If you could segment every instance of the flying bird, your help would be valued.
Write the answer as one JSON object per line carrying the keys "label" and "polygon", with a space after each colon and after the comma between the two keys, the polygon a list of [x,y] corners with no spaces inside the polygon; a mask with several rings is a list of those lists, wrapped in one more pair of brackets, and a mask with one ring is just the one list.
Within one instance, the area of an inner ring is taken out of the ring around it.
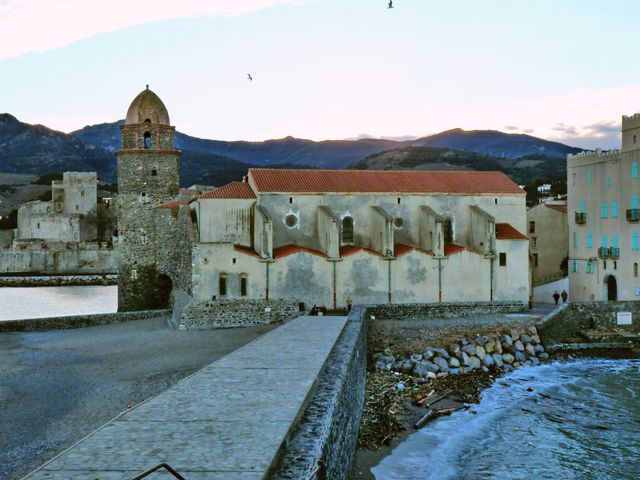
{"label": "flying bird", "polygon": [[388,6],[388,10],[389,9],[395,8],[393,6],[393,1],[391,0],[389,0]]}
{"label": "flying bird", "polygon": [[250,75],[252,74],[247,74],[248,79],[251,81],[253,80],[252,76]]}

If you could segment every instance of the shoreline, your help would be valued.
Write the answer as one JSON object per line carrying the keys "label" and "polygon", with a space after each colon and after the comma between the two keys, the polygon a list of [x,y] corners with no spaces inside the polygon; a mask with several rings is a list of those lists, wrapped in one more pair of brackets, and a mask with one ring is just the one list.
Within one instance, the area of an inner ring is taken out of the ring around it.
{"label": "shoreline", "polygon": [[[360,480],[377,480],[371,470],[391,454],[402,443],[419,430],[429,428],[429,422],[421,428],[414,427],[427,411],[425,407],[415,406],[406,396],[402,396],[402,410],[393,415],[401,429],[396,433],[374,449],[369,448],[360,442],[357,451],[354,478]],[[451,392],[444,398],[434,403],[438,408],[447,407],[465,408],[473,411],[473,405],[481,404],[483,391],[510,372],[495,369],[488,373],[481,370],[462,375],[451,375],[437,379],[428,388],[440,393],[446,393],[448,388]],[[545,364],[556,362],[566,362],[578,359],[605,359],[622,360],[640,358],[640,350],[636,349],[631,351],[570,352],[564,351],[555,353]],[[369,371],[367,379],[369,383],[369,375],[376,372]],[[464,400],[471,395],[470,400]],[[451,379],[456,379],[453,383]]]}

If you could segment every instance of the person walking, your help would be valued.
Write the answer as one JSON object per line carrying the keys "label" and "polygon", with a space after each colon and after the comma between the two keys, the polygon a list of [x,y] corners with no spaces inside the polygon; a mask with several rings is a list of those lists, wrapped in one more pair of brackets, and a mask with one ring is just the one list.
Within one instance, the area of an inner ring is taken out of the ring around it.
{"label": "person walking", "polygon": [[560,298],[560,295],[556,290],[553,295],[553,298],[555,302],[555,305],[559,305],[558,304]]}
{"label": "person walking", "polygon": [[348,296],[346,300],[347,312],[347,313],[351,313],[350,312],[352,308],[352,303],[353,305],[352,299]]}
{"label": "person walking", "polygon": [[567,290],[563,290],[561,294],[562,302],[565,303],[566,303],[568,298],[568,295],[566,291]]}

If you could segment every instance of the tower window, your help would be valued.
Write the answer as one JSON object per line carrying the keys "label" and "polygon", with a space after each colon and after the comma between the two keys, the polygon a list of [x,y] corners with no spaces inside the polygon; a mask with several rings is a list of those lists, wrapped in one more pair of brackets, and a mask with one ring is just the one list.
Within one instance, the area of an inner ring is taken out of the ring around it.
{"label": "tower window", "polygon": [[634,263],[633,266],[633,275],[634,277],[638,277],[638,263]]}
{"label": "tower window", "polygon": [[156,169],[152,169],[151,174],[153,176],[157,176],[157,171]]}
{"label": "tower window", "polygon": [[397,205],[400,205],[401,203],[401,197],[397,197]]}
{"label": "tower window", "polygon": [[75,205],[75,210],[78,211],[79,211],[79,205]]}
{"label": "tower window", "polygon": [[85,196],[85,191],[83,190],[80,191],[80,196],[83,197]]}
{"label": "tower window", "polygon": [[499,252],[499,265],[502,266],[506,266],[507,264],[507,255],[505,252],[501,252],[500,254]]}
{"label": "tower window", "polygon": [[232,258],[232,264],[236,264],[236,258]]}
{"label": "tower window", "polygon": [[539,254],[535,253],[533,255],[533,266],[536,267],[538,266],[538,255]]}
{"label": "tower window", "polygon": [[494,198],[494,203],[497,204],[498,204],[498,198]]}
{"label": "tower window", "polygon": [[535,221],[530,221],[529,224],[529,233],[535,233]]}
{"label": "tower window", "polygon": [[634,133],[633,138],[633,143],[634,145],[637,141],[637,137]]}
{"label": "tower window", "polygon": [[37,228],[40,229],[40,222],[37,223]]}
{"label": "tower window", "polygon": [[293,197],[289,197],[289,204],[292,204],[293,202]]}
{"label": "tower window", "polygon": [[144,149],[150,149],[152,148],[151,133],[148,131],[144,133]]}
{"label": "tower window", "polygon": [[146,192],[142,192],[141,195],[143,197],[147,196],[146,195]]}

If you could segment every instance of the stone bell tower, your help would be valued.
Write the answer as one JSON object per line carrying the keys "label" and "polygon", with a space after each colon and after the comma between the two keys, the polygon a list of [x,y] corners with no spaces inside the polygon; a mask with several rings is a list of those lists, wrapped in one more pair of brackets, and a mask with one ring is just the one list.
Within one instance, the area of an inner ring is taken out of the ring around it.
{"label": "stone bell tower", "polygon": [[156,206],[177,199],[179,192],[179,161],[181,152],[174,148],[175,127],[170,126],[169,116],[166,107],[157,95],[149,90],[148,86],[134,99],[128,110],[125,123],[121,128],[122,138],[122,148],[116,153],[118,188],[117,208],[118,226],[118,310],[122,311],[158,308],[163,307],[167,277],[157,270],[157,256],[162,254],[162,246],[156,243]]}

